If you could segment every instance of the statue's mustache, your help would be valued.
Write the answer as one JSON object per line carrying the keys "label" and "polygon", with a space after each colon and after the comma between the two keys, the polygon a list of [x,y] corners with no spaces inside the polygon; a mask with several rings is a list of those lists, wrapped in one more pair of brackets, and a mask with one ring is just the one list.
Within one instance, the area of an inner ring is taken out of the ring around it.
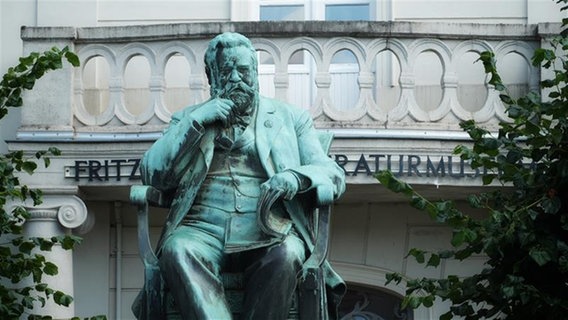
{"label": "statue's mustache", "polygon": [[221,92],[220,97],[230,99],[231,95],[233,95],[239,93],[244,93],[250,96],[253,96],[255,91],[254,88],[245,83],[241,81],[241,82],[226,85]]}
{"label": "statue's mustache", "polygon": [[220,98],[229,99],[237,105],[237,109],[241,112],[248,108],[252,102],[256,94],[256,90],[252,87],[241,81],[236,83],[228,83],[221,91],[219,95]]}

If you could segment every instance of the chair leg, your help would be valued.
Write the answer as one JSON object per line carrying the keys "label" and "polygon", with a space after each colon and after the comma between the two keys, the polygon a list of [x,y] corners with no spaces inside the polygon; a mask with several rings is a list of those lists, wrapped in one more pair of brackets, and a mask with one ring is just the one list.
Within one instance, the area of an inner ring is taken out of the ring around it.
{"label": "chair leg", "polygon": [[298,285],[299,297],[299,310],[300,320],[305,320],[320,319],[324,320],[328,319],[326,295],[325,292],[325,285],[321,268],[310,268],[304,270]]}

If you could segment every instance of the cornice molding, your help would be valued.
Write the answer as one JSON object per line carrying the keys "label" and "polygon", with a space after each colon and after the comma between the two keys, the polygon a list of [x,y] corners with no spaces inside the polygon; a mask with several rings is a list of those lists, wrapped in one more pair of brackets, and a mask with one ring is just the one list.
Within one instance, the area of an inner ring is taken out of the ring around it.
{"label": "cornice molding", "polygon": [[228,31],[243,33],[250,37],[285,37],[303,36],[326,37],[368,37],[372,38],[383,37],[429,37],[441,39],[463,39],[467,38],[492,39],[520,38],[525,39],[538,39],[540,34],[540,27],[547,34],[558,29],[552,24],[493,24],[442,22],[388,21],[267,21],[232,22],[215,22],[143,25],[129,26],[79,27],[34,27],[26,26],[21,28],[21,36],[24,41],[31,41],[49,39],[64,39],[73,41],[77,43],[121,42],[189,39],[209,37]]}

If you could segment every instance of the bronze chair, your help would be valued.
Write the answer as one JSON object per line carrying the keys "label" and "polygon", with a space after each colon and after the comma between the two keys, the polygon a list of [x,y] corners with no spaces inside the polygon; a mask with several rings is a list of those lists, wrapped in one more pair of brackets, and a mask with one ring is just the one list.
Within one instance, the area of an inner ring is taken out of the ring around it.
{"label": "bronze chair", "polygon": [[[148,212],[150,206],[168,208],[172,199],[150,185],[137,185],[130,188],[130,202],[138,208],[138,237],[139,253],[144,266],[146,310],[142,310],[148,319],[181,319],[172,297],[160,278],[159,273],[158,259],[151,245],[149,235]],[[298,286],[288,318],[305,320],[328,319],[325,286],[321,267],[327,254],[329,233],[329,222],[333,195],[317,200],[311,217],[314,234],[314,248],[303,266],[303,271],[298,282]],[[226,272],[221,274],[226,296],[232,312],[236,319],[240,313],[243,297],[244,282],[242,273],[234,273]],[[328,153],[333,139],[333,134],[326,132],[319,132],[319,139],[323,150]],[[147,290],[150,288],[161,288],[161,291]],[[159,282],[158,286],[150,285]],[[156,306],[163,306],[157,309]]]}

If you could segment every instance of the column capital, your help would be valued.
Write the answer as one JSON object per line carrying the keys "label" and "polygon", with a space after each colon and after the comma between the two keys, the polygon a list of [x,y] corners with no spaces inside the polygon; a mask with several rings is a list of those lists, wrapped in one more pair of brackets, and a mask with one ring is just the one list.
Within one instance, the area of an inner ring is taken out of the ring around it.
{"label": "column capital", "polygon": [[62,196],[50,195],[44,195],[43,202],[39,207],[44,205],[47,207],[53,207],[57,208],[57,218],[59,223],[64,227],[70,229],[74,229],[79,227],[87,221],[87,208],[83,201],[79,197],[67,195]]}
{"label": "column capital", "polygon": [[24,202],[13,202],[8,205],[7,208],[10,212],[14,207],[21,205],[25,207],[31,215],[31,219],[57,219],[60,225],[68,229],[75,229],[81,227],[86,223],[89,223],[87,207],[83,201],[76,195],[65,192],[58,193],[53,190],[43,190],[42,203],[34,206],[32,200],[28,199]]}

